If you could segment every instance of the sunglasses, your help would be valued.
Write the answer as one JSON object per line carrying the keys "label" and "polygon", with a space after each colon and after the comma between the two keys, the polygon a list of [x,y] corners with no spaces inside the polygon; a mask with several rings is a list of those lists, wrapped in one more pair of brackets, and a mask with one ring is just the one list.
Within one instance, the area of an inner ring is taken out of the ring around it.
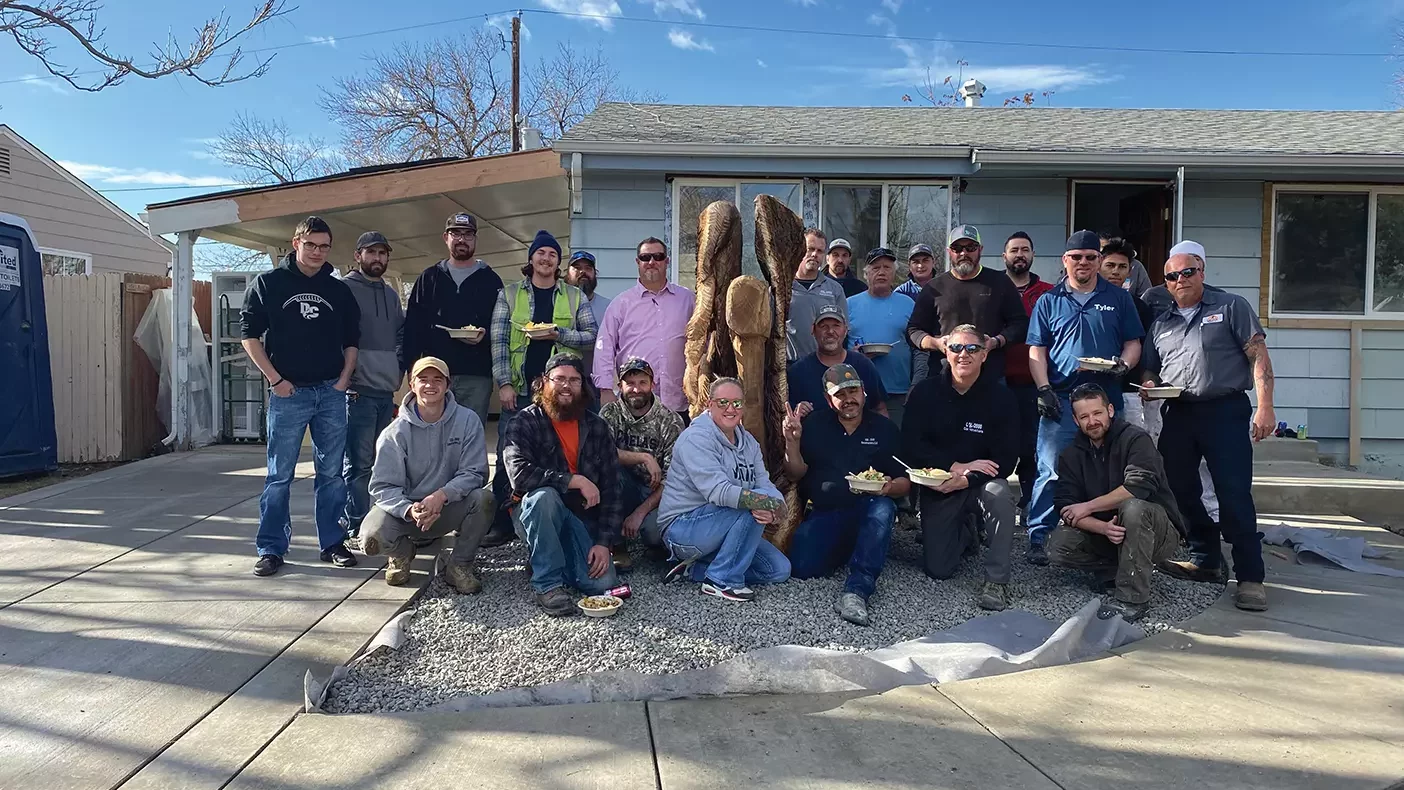
{"label": "sunglasses", "polygon": [[980,344],[948,344],[947,348],[949,352],[958,355],[963,352],[972,355],[985,350],[985,346]]}
{"label": "sunglasses", "polygon": [[1080,262],[1084,260],[1091,262],[1096,262],[1101,257],[1099,253],[1090,253],[1088,254],[1065,254],[1065,257],[1069,260],[1075,262]]}
{"label": "sunglasses", "polygon": [[1183,270],[1171,272],[1166,272],[1164,276],[1166,281],[1171,282],[1175,282],[1182,278],[1190,278],[1202,270],[1196,267],[1192,267]]}
{"label": "sunglasses", "polygon": [[718,399],[714,398],[712,402],[719,408],[724,409],[732,408],[737,409],[743,408],[744,404],[744,399]]}
{"label": "sunglasses", "polygon": [[949,248],[958,254],[967,253],[973,253],[979,249],[979,245],[954,245]]}
{"label": "sunglasses", "polygon": [[640,262],[649,262],[647,261],[660,262],[665,261],[668,257],[666,253],[642,253],[637,255],[637,260]]}

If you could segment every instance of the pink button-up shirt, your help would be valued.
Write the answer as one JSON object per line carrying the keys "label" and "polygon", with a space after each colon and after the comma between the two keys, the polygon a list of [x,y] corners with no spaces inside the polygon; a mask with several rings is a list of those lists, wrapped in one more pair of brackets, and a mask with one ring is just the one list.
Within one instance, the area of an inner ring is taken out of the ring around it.
{"label": "pink button-up shirt", "polygon": [[599,324],[592,375],[596,386],[602,390],[615,390],[618,366],[629,357],[638,356],[648,361],[654,372],[655,394],[667,408],[679,412],[688,406],[681,386],[685,367],[684,352],[686,327],[693,313],[696,297],[692,290],[671,282],[656,294],[637,284],[613,299]]}

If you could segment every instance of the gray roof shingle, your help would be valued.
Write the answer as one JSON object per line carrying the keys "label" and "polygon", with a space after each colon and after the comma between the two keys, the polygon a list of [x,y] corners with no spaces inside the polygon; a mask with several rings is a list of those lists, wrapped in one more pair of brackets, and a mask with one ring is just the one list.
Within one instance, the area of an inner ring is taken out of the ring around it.
{"label": "gray roof shingle", "polygon": [[655,105],[604,103],[562,138],[558,147],[569,150],[572,143],[596,141],[679,144],[753,144],[835,146],[924,146],[957,145],[1004,151],[1073,152],[1141,152],[1404,155],[1404,112],[1201,110],[955,107],[951,108],[889,107],[846,108],[761,106]]}

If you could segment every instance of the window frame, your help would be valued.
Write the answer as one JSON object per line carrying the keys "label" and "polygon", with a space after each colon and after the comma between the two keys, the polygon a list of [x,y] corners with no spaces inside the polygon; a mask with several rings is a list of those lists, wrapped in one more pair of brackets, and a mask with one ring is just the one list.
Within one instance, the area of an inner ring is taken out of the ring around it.
{"label": "window frame", "polygon": [[[1270,210],[1267,215],[1272,225],[1265,229],[1268,243],[1267,256],[1268,320],[1316,319],[1338,321],[1361,321],[1404,322],[1404,312],[1375,312],[1374,305],[1377,203],[1379,195],[1404,195],[1404,185],[1390,185],[1347,183],[1273,183]],[[1275,309],[1277,216],[1279,194],[1319,194],[1332,193],[1367,194],[1366,255],[1364,310],[1360,313],[1330,313],[1282,312]]]}
{"label": "window frame", "polygon": [[40,253],[41,259],[41,270],[42,268],[42,256],[45,254],[85,260],[85,268],[81,275],[76,274],[72,275],[52,275],[55,276],[89,276],[92,274],[93,262],[93,253],[88,253],[54,248],[40,247],[36,249]]}
{"label": "window frame", "polygon": [[[907,179],[861,178],[849,178],[845,179],[819,179],[818,227],[827,234],[831,231],[824,226],[824,194],[826,185],[845,186],[881,186],[880,244],[885,247],[890,247],[889,231],[889,186],[930,186],[945,187],[947,191],[947,211],[946,224],[947,232],[955,226],[955,217],[957,181],[955,178],[941,179],[925,179],[911,180]],[[854,251],[855,259],[868,252],[866,251]]]}
{"label": "window frame", "polygon": [[675,177],[671,181],[671,204],[673,208],[673,217],[668,235],[668,241],[670,258],[669,275],[670,282],[679,282],[679,262],[675,254],[679,248],[681,224],[677,210],[680,205],[680,189],[687,186],[718,187],[732,186],[733,190],[733,202],[739,210],[744,210],[740,203],[740,192],[743,184],[778,184],[796,187],[800,190],[801,208],[803,203],[804,177],[785,177],[726,178],[714,177]]}

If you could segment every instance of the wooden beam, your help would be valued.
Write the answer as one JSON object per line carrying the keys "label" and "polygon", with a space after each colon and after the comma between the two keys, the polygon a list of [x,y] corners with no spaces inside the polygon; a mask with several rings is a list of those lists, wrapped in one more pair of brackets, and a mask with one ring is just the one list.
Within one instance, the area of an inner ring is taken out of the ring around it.
{"label": "wooden beam", "polygon": [[[1261,324],[1265,327],[1269,326],[1270,304],[1270,291],[1272,272],[1271,249],[1272,245],[1274,216],[1273,205],[1273,183],[1264,181],[1263,188],[1261,238],[1260,254],[1261,256],[1260,267],[1259,317]],[[1282,325],[1274,320],[1271,325],[1275,327]]]}
{"label": "wooden beam", "polygon": [[281,187],[234,197],[239,209],[239,222],[245,222],[294,215],[306,215],[343,208],[376,204],[523,181],[565,178],[558,154],[550,148],[381,173],[355,174],[309,184]]}
{"label": "wooden beam", "polygon": [[1357,467],[1363,465],[1362,439],[1362,415],[1361,400],[1363,373],[1362,328],[1357,324],[1350,328],[1349,387],[1348,441],[1348,458],[1350,466]]}

